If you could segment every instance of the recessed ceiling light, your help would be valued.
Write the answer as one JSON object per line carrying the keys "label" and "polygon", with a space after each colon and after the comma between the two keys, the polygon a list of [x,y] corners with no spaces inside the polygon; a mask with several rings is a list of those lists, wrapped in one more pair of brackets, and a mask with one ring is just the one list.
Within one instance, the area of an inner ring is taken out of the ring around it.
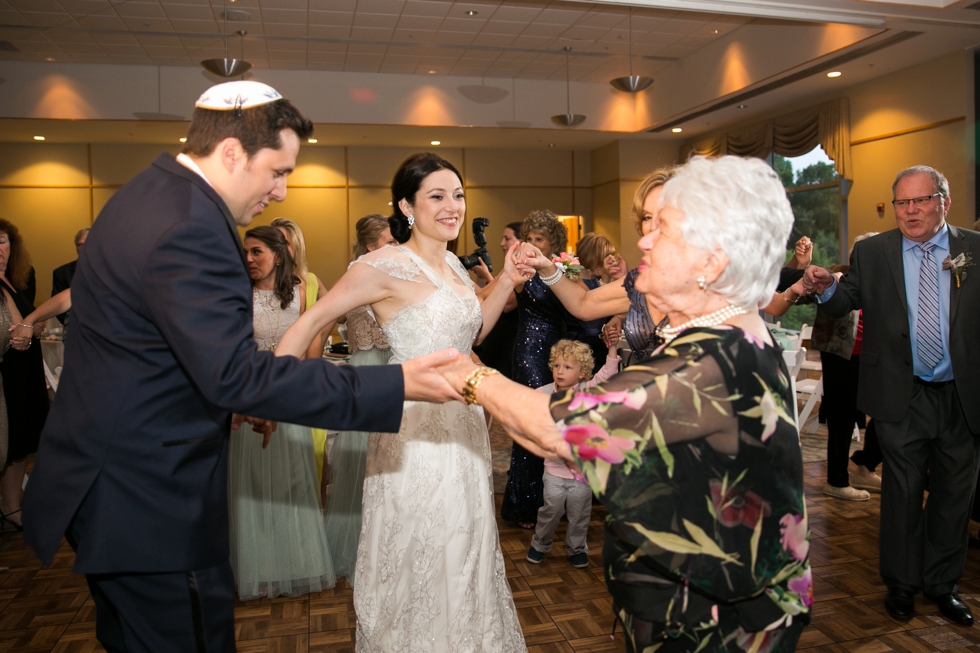
{"label": "recessed ceiling light", "polygon": [[828,72],[826,76],[829,78],[834,78],[839,77],[843,74],[839,71],[831,71],[833,72]]}
{"label": "recessed ceiling light", "polygon": [[428,69],[427,74],[436,74],[436,70],[429,70]]}
{"label": "recessed ceiling light", "polygon": [[472,10],[469,10],[465,12],[467,16],[474,16],[478,14],[480,12]]}
{"label": "recessed ceiling light", "polygon": [[739,109],[743,109],[748,108],[748,105],[742,104],[740,104],[735,108]]}
{"label": "recessed ceiling light", "polygon": [[45,56],[44,61],[49,62],[54,62],[55,60],[55,58],[51,57],[46,57]]}
{"label": "recessed ceiling light", "polygon": [[721,32],[721,30],[717,29],[712,29],[710,32],[711,34],[716,35],[720,34]]}
{"label": "recessed ceiling light", "polygon": [[430,142],[431,145],[436,146],[440,145],[441,143],[442,142],[438,140],[434,140]]}
{"label": "recessed ceiling light", "polygon": [[44,141],[46,137],[42,136],[33,136],[34,140],[39,141]]}
{"label": "recessed ceiling light", "polygon": [[179,142],[184,143],[186,143],[187,139],[186,137],[181,137],[179,140]]}
{"label": "recessed ceiling light", "polygon": [[308,143],[312,144],[316,144],[318,142],[316,138],[309,138],[308,141]]}
{"label": "recessed ceiling light", "polygon": [[551,148],[555,147],[555,144],[551,143],[550,145],[549,143],[549,147],[553,147]]}
{"label": "recessed ceiling light", "polygon": [[680,133],[684,130],[683,129],[679,127],[676,127],[671,130],[674,133]]}

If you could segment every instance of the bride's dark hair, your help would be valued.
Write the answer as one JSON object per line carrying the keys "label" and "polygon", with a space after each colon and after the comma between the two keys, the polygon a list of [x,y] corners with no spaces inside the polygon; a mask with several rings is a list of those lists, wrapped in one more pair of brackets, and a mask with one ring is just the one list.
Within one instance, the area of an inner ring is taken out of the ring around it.
{"label": "bride's dark hair", "polygon": [[462,185],[462,177],[458,171],[451,163],[434,153],[418,153],[410,157],[401,164],[393,179],[391,186],[392,205],[393,213],[388,219],[392,237],[400,243],[406,243],[410,238],[412,233],[407,218],[399,207],[400,200],[407,199],[409,203],[414,204],[416,195],[424,179],[432,173],[442,169],[450,170],[459,178]]}
{"label": "bride's dark hair", "polygon": [[275,297],[279,300],[281,309],[286,310],[293,301],[294,291],[294,286],[299,284],[300,280],[294,274],[294,261],[289,252],[287,239],[278,228],[270,226],[259,226],[245,232],[244,239],[255,239],[263,243],[280,261],[275,268],[274,291]]}

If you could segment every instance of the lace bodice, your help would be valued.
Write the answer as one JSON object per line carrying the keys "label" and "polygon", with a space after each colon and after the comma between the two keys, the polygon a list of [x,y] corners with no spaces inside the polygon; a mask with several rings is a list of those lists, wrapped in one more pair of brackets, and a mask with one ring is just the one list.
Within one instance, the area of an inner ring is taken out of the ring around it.
{"label": "lace bodice", "polygon": [[467,355],[482,325],[482,311],[475,293],[475,287],[456,257],[450,251],[446,251],[446,261],[463,282],[463,289],[455,289],[443,280],[419,257],[406,247],[386,247],[361,257],[354,264],[368,265],[408,285],[401,284],[400,293],[406,303],[380,327],[393,352],[392,363],[399,363],[452,346]]}
{"label": "lace bodice", "polygon": [[370,310],[367,306],[361,306],[347,313],[347,335],[350,354],[374,348],[384,350],[390,349],[389,345],[382,331]]}
{"label": "lace bodice", "polygon": [[253,319],[254,337],[260,349],[272,351],[287,329],[298,319],[300,312],[300,300],[298,287],[294,287],[293,300],[285,310],[281,309],[279,300],[272,290],[262,290],[253,288]]}

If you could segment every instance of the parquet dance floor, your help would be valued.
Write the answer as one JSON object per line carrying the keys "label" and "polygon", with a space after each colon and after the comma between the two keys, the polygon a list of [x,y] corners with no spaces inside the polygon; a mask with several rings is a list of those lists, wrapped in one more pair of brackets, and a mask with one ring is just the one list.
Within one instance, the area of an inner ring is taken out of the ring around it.
{"label": "parquet dance floor", "polygon": [[[935,606],[917,596],[915,618],[905,623],[888,618],[883,606],[884,589],[877,572],[878,543],[877,526],[879,503],[875,494],[870,502],[852,503],[824,497],[820,492],[825,476],[825,462],[806,463],[806,484],[812,539],[810,552],[815,584],[814,619],[800,641],[800,649],[815,653],[917,653],[944,651],[980,653],[980,624],[969,628],[945,623]],[[499,523],[507,572],[530,653],[562,653],[625,650],[620,634],[610,639],[613,620],[600,566],[603,510],[596,506],[590,528],[591,568],[577,571],[570,565],[560,542],[538,567],[524,560],[532,533]],[[0,542],[0,564],[11,569],[0,575],[0,651],[77,653],[102,650],[95,638],[95,612],[83,577],[71,572],[73,553],[65,544],[51,567],[43,567],[18,534],[4,533]],[[310,596],[253,601],[236,606],[236,628],[239,651],[244,653],[353,652],[355,617],[350,589],[343,581],[334,589]],[[971,549],[959,592],[980,618],[980,549]]]}

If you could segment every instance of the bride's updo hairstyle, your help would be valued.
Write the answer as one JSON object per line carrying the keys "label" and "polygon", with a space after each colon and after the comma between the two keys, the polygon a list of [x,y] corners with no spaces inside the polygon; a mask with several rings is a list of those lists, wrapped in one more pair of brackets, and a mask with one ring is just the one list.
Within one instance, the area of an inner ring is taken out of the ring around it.
{"label": "bride's updo hairstyle", "polygon": [[406,243],[410,238],[412,233],[406,216],[400,209],[399,202],[403,199],[414,205],[416,196],[425,178],[436,171],[444,169],[452,171],[459,179],[462,185],[462,177],[456,168],[448,161],[433,153],[418,153],[410,157],[401,164],[392,181],[391,192],[393,214],[388,220],[392,236],[398,243]]}

